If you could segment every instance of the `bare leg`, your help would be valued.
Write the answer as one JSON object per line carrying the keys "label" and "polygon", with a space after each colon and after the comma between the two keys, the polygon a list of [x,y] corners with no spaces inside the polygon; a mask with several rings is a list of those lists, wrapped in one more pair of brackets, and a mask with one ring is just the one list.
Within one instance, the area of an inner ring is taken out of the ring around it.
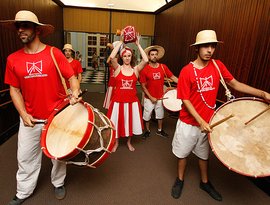
{"label": "bare leg", "polygon": [[146,131],[150,131],[150,121],[145,121],[145,125]]}
{"label": "bare leg", "polygon": [[185,170],[187,162],[187,159],[185,158],[180,158],[182,159],[178,159],[178,178],[183,181],[184,179]]}
{"label": "bare leg", "polygon": [[119,143],[119,139],[116,139],[115,144],[112,150],[112,152],[115,152],[117,150]]}
{"label": "bare leg", "polygon": [[199,165],[201,177],[201,179],[203,183],[207,183],[208,181],[208,160],[205,160],[199,159]]}
{"label": "bare leg", "polygon": [[158,120],[158,130],[162,130],[162,121],[163,123],[162,119],[158,119],[157,122]]}
{"label": "bare leg", "polygon": [[128,147],[130,151],[133,151],[131,152],[135,151],[135,149],[131,144],[131,137],[128,137],[127,144]]}

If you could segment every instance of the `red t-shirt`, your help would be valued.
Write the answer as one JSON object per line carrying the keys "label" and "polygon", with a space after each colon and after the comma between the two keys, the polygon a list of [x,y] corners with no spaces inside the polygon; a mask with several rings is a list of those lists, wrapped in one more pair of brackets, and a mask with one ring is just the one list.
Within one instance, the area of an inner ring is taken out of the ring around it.
{"label": "red t-shirt", "polygon": [[[140,83],[144,83],[145,84],[148,91],[151,95],[152,96],[156,98],[162,98],[162,97],[164,93],[163,89],[164,83],[164,78],[167,75],[168,79],[169,78],[174,75],[173,74],[165,64],[158,64],[160,65],[156,68],[151,67],[148,63],[148,65],[146,65],[140,73]],[[149,97],[147,96],[145,95],[145,97]]]}
{"label": "red t-shirt", "polygon": [[70,63],[72,68],[73,68],[74,72],[74,75],[77,77],[79,73],[82,73],[83,72],[81,64],[78,60],[73,59]]}
{"label": "red t-shirt", "polygon": [[[214,107],[216,102],[216,98],[218,91],[220,80],[220,75],[217,69],[211,60],[208,65],[201,69],[196,69],[196,71],[201,92],[205,102],[203,100],[198,89],[198,86],[196,81],[193,63],[190,63],[183,68],[180,73],[177,88],[177,97],[183,100],[190,100],[195,109],[202,118],[207,122],[209,122],[211,117],[214,113],[214,109],[209,108],[205,103],[206,102],[209,106]],[[184,122],[196,126],[200,126],[195,119],[188,111],[184,105],[183,105],[179,115],[180,120]],[[221,73],[225,81],[225,82],[229,82],[234,78],[222,62],[218,60],[215,61],[218,65]]]}
{"label": "red t-shirt", "polygon": [[[79,73],[82,73],[83,72],[81,64],[78,60],[73,59],[71,62],[69,62],[74,72],[74,76],[77,77]],[[70,88],[70,84],[67,78],[66,81],[67,88]]]}
{"label": "red t-shirt", "polygon": [[[46,45],[45,49],[39,53],[33,54],[28,54],[24,52],[24,49],[21,49],[13,53],[8,56],[7,61],[5,77],[5,83],[20,89],[22,94],[27,112],[34,117],[38,119],[47,119],[55,107],[62,102],[66,95],[56,68],[51,56],[50,52],[51,46]],[[58,49],[54,48],[54,55],[58,64],[63,77],[69,79],[73,75],[73,71],[70,65],[65,57],[62,52]]]}

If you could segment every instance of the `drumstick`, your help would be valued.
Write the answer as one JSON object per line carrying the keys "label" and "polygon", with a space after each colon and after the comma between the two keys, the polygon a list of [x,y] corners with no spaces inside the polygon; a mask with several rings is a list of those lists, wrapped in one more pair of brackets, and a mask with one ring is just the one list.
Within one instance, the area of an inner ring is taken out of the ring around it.
{"label": "drumstick", "polygon": [[233,117],[235,116],[232,114],[216,122],[211,125],[210,126],[211,129],[220,124]]}
{"label": "drumstick", "polygon": [[166,97],[158,99],[159,100],[169,99],[167,98],[169,97]]}
{"label": "drumstick", "polygon": [[225,102],[221,100],[217,99],[216,100],[216,101],[224,104]]}
{"label": "drumstick", "polygon": [[47,124],[47,120],[38,119],[34,119],[36,120],[32,121],[33,124]]}
{"label": "drumstick", "polygon": [[246,125],[261,115],[270,109],[270,104],[268,107],[259,113],[249,120],[250,121],[245,122],[245,126]]}

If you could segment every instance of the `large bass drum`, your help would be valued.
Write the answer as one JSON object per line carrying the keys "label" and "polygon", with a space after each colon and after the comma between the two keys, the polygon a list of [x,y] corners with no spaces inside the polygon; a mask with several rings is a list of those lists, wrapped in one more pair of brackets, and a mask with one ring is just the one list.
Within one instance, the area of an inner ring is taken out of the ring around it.
{"label": "large bass drum", "polygon": [[84,102],[80,102],[74,105],[69,105],[68,99],[55,109],[48,119],[48,123],[44,127],[41,136],[41,146],[44,154],[50,158],[66,162],[68,164],[74,164],[80,166],[85,166],[94,168],[100,165],[109,155],[115,143],[115,131],[114,126],[110,120],[105,115],[89,104]]}
{"label": "large bass drum", "polygon": [[209,134],[209,139],[210,145],[214,153],[221,162],[231,170],[243,175],[255,177],[261,177],[270,176],[270,109],[246,125],[244,124],[247,122],[263,110],[267,109],[269,105],[260,99],[254,98],[240,98],[228,102],[224,104],[216,110],[210,121],[210,125],[222,119],[231,114],[235,116],[213,128],[213,132]]}

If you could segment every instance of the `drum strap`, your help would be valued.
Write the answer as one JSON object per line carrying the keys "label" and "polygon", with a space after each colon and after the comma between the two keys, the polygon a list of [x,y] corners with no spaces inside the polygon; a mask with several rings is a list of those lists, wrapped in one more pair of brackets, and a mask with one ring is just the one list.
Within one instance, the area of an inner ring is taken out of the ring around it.
{"label": "drum strap", "polygon": [[165,76],[170,88],[171,88],[171,85],[169,81],[165,71],[162,64],[160,64],[165,75]]}
{"label": "drum strap", "polygon": [[217,64],[215,60],[213,58],[212,61],[214,65],[218,71],[220,76],[220,81],[223,86],[224,86],[225,90],[225,94],[227,97],[227,101],[228,101],[235,98],[231,93],[226,84],[223,77]]}
{"label": "drum strap", "polygon": [[61,80],[63,86],[65,91],[66,95],[68,95],[68,91],[67,86],[65,80],[62,75],[57,62],[54,55],[53,50],[54,47],[51,47],[50,51],[51,55],[52,58],[56,67]]}

